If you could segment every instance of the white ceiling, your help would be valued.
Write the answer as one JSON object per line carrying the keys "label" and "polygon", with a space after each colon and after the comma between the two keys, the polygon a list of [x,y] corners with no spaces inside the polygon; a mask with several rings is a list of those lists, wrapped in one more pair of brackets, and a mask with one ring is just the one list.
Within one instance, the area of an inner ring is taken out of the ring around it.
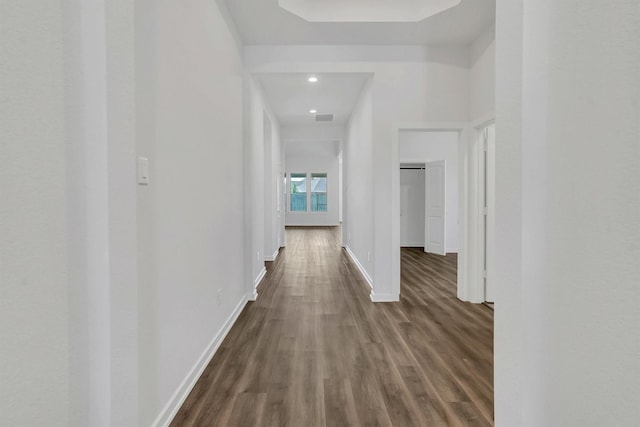
{"label": "white ceiling", "polygon": [[319,78],[317,83],[308,83],[307,78],[311,75],[298,73],[269,73],[267,74],[257,74],[256,77],[264,89],[265,95],[279,122],[282,126],[303,125],[325,125],[316,122],[313,114],[309,113],[309,109],[315,109],[320,113],[335,113],[334,121],[326,125],[345,125],[357,101],[364,84],[369,77],[367,73],[327,73],[313,74]]}
{"label": "white ceiling", "polygon": [[[217,0],[225,3],[245,45],[410,45],[467,46],[495,23],[495,0]],[[344,125],[348,120],[364,83],[369,76],[365,74],[330,73],[318,75],[320,82],[313,84],[307,83],[307,74],[283,73],[255,75],[263,87],[268,101],[282,126],[308,125],[323,126],[315,121],[309,110],[313,108],[320,113],[334,113],[336,118],[329,125]],[[418,22],[308,22],[314,20],[355,21],[353,12],[361,7],[357,20],[383,21],[393,6],[398,14],[388,20],[414,20],[420,12],[426,16],[439,10],[444,10]],[[279,2],[305,16],[307,20],[279,6]],[[361,11],[364,4],[370,9],[367,13]]]}
{"label": "white ceiling", "polygon": [[[495,0],[463,0],[457,5],[418,22],[310,22],[280,7],[277,0],[220,0],[225,2],[245,45],[432,45],[468,45],[495,22]],[[339,20],[340,13],[347,13],[344,8],[338,8],[339,2],[335,0],[322,0],[325,5],[329,4],[336,9],[332,20]],[[406,8],[408,3],[416,0],[385,0],[387,9],[390,2]],[[380,21],[379,8],[377,13],[365,19]],[[345,1],[345,5],[356,0]],[[380,0],[366,0],[372,3]]]}
{"label": "white ceiling", "polygon": [[459,4],[461,0],[278,0],[279,6],[311,22],[416,22],[434,15]]}

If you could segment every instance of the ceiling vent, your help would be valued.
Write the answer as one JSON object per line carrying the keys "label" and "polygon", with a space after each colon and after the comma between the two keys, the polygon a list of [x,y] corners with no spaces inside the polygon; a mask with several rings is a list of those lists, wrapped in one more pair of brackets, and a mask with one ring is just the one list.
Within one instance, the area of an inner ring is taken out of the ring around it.
{"label": "ceiling vent", "polygon": [[316,114],[315,117],[315,121],[318,122],[329,122],[333,121],[334,117],[334,114],[330,113],[328,114]]}

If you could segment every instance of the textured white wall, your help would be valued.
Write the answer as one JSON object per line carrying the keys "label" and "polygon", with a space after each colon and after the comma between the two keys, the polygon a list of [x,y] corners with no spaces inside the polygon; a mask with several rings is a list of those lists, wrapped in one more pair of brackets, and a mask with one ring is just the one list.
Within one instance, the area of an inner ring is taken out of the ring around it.
{"label": "textured white wall", "polygon": [[497,426],[637,425],[640,376],[638,326],[640,322],[640,290],[637,285],[640,274],[640,153],[637,148],[640,137],[640,51],[636,42],[640,39],[640,9],[637,1],[629,0],[608,4],[595,0],[579,2],[532,1],[519,5],[514,2],[498,2],[497,43],[497,136],[496,213],[498,274],[495,325],[496,417]]}
{"label": "textured white wall", "polygon": [[640,404],[640,308],[640,120],[640,1],[629,0],[606,4],[600,1],[562,2],[548,1],[525,2],[523,48],[523,198],[523,304],[524,330],[523,416],[527,425],[562,426],[572,424],[588,426],[637,424]]}
{"label": "textured white wall", "polygon": [[[401,162],[412,160],[432,161],[441,160],[446,160],[446,252],[458,252],[459,192],[459,158],[458,154],[459,132],[431,132],[401,131],[399,138],[399,157]],[[424,235],[422,241],[424,242]]]}
{"label": "textured white wall", "polygon": [[[106,71],[106,89],[108,153],[108,185],[109,221],[108,225],[109,251],[109,284],[108,288],[109,328],[109,406],[110,412],[108,422],[112,425],[138,424],[139,397],[138,322],[137,225],[136,219],[137,199],[135,145],[135,26],[134,5],[128,0],[104,0]],[[93,406],[99,406],[102,402],[94,401]],[[83,8],[87,6],[88,2],[82,2]],[[93,173],[89,168],[87,175]]]}
{"label": "textured white wall", "polygon": [[243,159],[243,67],[237,43],[215,2],[195,0],[187,2],[146,2],[137,5],[138,99],[138,155],[148,157],[151,165],[149,186],[139,188],[140,331],[141,389],[141,425],[150,425],[168,402],[237,306],[247,296],[244,284]]}
{"label": "textured white wall", "polygon": [[[27,207],[20,215],[25,225],[41,214],[43,219],[25,229],[10,218],[1,222],[11,230],[2,242],[20,242],[6,260],[21,257],[31,265],[28,274],[23,273],[21,294],[41,288],[29,299],[33,307],[14,303],[9,295],[2,299],[12,308],[19,308],[24,321],[16,323],[28,328],[30,346],[6,345],[19,356],[11,368],[21,384],[2,387],[21,400],[2,414],[12,418],[10,425],[87,425],[137,423],[137,306],[135,228],[134,97],[133,90],[133,10],[130,2],[117,0],[108,3],[68,1],[59,9],[48,7],[34,9],[26,4],[3,2],[2,28],[7,30],[2,52],[8,66],[2,80],[6,112],[2,128],[11,134],[3,148],[10,150],[3,158],[3,171],[14,177],[17,168],[29,172],[32,178],[14,182],[10,177],[1,181],[7,184],[6,196],[12,215]],[[45,260],[39,260],[37,247],[25,253],[19,248],[37,243],[48,250]],[[30,357],[37,354],[50,355],[34,365]],[[32,280],[38,273],[47,279],[40,285]],[[16,274],[15,265],[10,264],[2,272]],[[22,386],[29,387],[29,397],[19,394]],[[39,375],[37,387],[29,379],[32,374]],[[54,310],[58,321],[46,318]],[[25,234],[26,230],[39,231],[34,235]],[[24,200],[11,200],[16,193]],[[19,143],[22,139],[17,152],[12,143]],[[2,312],[10,317],[11,308]]]}
{"label": "textured white wall", "polygon": [[496,16],[496,139],[495,204],[495,275],[496,307],[494,315],[494,380],[495,416],[496,426],[522,426],[522,347],[524,338],[522,334],[522,247],[522,100],[522,62],[523,0],[497,0]]}
{"label": "textured white wall", "polygon": [[62,5],[58,2],[28,2],[7,0],[0,3],[0,127],[0,326],[0,425],[35,425],[66,426],[70,421],[69,314],[67,212],[65,125],[63,15]]}

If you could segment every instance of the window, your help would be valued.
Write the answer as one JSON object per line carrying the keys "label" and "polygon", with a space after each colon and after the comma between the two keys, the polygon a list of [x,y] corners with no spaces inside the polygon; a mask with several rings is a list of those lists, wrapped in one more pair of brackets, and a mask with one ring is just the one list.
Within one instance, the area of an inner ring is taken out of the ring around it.
{"label": "window", "polygon": [[312,173],[311,176],[311,212],[327,212],[327,173]]}
{"label": "window", "polygon": [[307,212],[307,177],[305,173],[292,173],[290,181],[290,212]]}
{"label": "window", "polygon": [[289,173],[289,212],[304,213],[327,213],[327,173]]}

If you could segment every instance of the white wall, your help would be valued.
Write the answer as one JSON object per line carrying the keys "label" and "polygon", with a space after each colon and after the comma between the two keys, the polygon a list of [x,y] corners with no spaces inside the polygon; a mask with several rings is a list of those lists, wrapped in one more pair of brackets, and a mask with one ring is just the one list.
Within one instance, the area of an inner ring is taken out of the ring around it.
{"label": "white wall", "polygon": [[244,103],[243,107],[244,115],[243,177],[244,201],[244,229],[245,285],[253,294],[251,299],[255,299],[257,295],[256,289],[261,279],[266,273],[264,262],[265,257],[264,244],[264,217],[264,181],[265,167],[264,158],[265,110],[259,85],[249,74],[245,72],[244,83]]}
{"label": "white wall", "polygon": [[340,141],[344,139],[345,133],[345,127],[324,124],[308,126],[310,125],[291,125],[282,127],[281,132],[281,139],[287,141],[293,140],[302,141]]}
{"label": "white wall", "polygon": [[439,160],[446,160],[446,204],[445,211],[446,223],[446,252],[458,252],[459,202],[459,159],[458,154],[459,132],[435,132],[401,131],[399,138],[399,155],[400,161],[405,163],[418,162],[422,163]]}
{"label": "white wall", "polygon": [[373,141],[372,130],[373,113],[372,109],[373,97],[373,81],[369,79],[363,87],[361,95],[353,111],[347,126],[347,134],[343,147],[343,244],[357,261],[371,286],[373,282],[373,259],[371,254],[373,247],[373,183],[372,145]]}
{"label": "white wall", "polygon": [[495,191],[495,274],[496,308],[494,314],[494,382],[495,420],[497,426],[523,426],[522,409],[522,347],[523,343],[522,320],[522,180],[521,176],[522,164],[522,69],[523,1],[498,0],[496,10],[496,31],[495,72],[496,92]]}
{"label": "white wall", "polygon": [[2,2],[2,57],[3,129],[2,193],[7,207],[2,211],[2,252],[3,325],[14,325],[3,330],[3,349],[2,394],[2,403],[0,425],[105,425],[126,422],[137,424],[138,401],[137,348],[137,264],[135,244],[135,193],[133,59],[133,10],[130,1],[90,2],[68,1],[61,7]]}
{"label": "white wall", "polygon": [[[283,179],[285,168],[284,151],[282,141],[280,134],[280,126],[275,116],[268,105],[265,105],[266,110],[266,114],[271,124],[270,149],[265,152],[265,168],[270,170],[265,170],[265,250],[265,260],[274,261],[280,247],[284,245],[284,241],[281,237],[284,229],[285,213],[285,207],[282,201],[285,188]],[[269,169],[266,165],[270,165]]]}
{"label": "white wall", "polygon": [[[245,202],[245,235],[248,239],[245,243],[247,248],[245,252],[247,267],[247,283],[256,297],[255,289],[266,272],[264,260],[272,260],[280,246],[275,222],[280,228],[279,216],[282,212],[277,212],[277,202],[278,186],[281,195],[284,190],[281,178],[283,172],[280,126],[265,98],[262,88],[258,81],[248,73],[245,73],[245,142],[244,153],[245,159],[245,179],[244,190],[246,195]],[[270,129],[270,138],[265,137],[265,118],[268,122],[266,127]]]}
{"label": "white wall", "polygon": [[[462,167],[460,190],[463,196],[461,203],[461,211],[462,232],[459,245],[461,249],[459,259],[459,284],[465,283],[458,288],[458,297],[465,301],[482,302],[485,298],[484,280],[483,275],[486,266],[487,281],[491,282],[496,269],[493,264],[494,256],[493,236],[488,236],[486,248],[487,254],[486,261],[481,247],[485,247],[484,238],[484,219],[479,219],[478,210],[484,203],[479,177],[484,175],[484,156],[480,133],[487,124],[495,119],[495,79],[496,81],[495,27],[491,27],[470,45],[469,96],[469,112],[470,126],[460,159]],[[488,200],[488,211],[489,233],[494,229],[490,226],[495,222],[495,210]],[[494,151],[489,148],[488,155],[493,160]],[[493,177],[495,170],[487,172],[487,177]],[[504,76],[501,78],[514,78],[511,76]],[[501,266],[503,272],[508,270]]]}
{"label": "white wall", "polygon": [[136,4],[137,24],[137,112],[139,117],[137,154],[150,160],[150,185],[138,187],[138,250],[140,266],[140,385],[141,407],[140,425],[166,421],[217,344],[225,328],[247,299],[244,273],[243,166],[243,71],[241,54],[233,34],[216,2],[196,0],[187,2],[140,2]]}
{"label": "white wall", "polygon": [[70,423],[70,360],[68,265],[67,210],[65,126],[63,12],[61,4],[56,2],[41,4],[36,2],[4,1],[0,4],[0,25],[3,34],[0,38],[0,94],[0,140],[0,191],[2,198],[0,209],[0,339],[0,425],[41,425],[64,426]]}
{"label": "white wall", "polygon": [[425,247],[425,171],[424,167],[418,169],[412,168],[403,169],[401,164],[400,176],[401,202],[400,217],[401,221],[400,228],[400,242],[402,247]]}
{"label": "white wall", "polygon": [[[421,70],[407,65],[397,66],[389,64],[378,70],[375,77],[376,85],[374,107],[374,185],[376,189],[376,195],[374,199],[375,227],[376,232],[374,249],[376,292],[382,300],[397,300],[400,291],[399,216],[399,198],[392,188],[399,188],[399,167],[397,155],[390,143],[394,137],[394,123],[417,121],[463,121],[467,119],[468,70],[463,66],[438,62],[421,63]],[[400,78],[406,85],[397,85]]]}
{"label": "white wall", "polygon": [[[337,180],[332,178],[330,185],[338,184],[336,197],[338,210],[337,211],[337,220],[334,219],[332,211],[331,216],[331,225],[336,225],[342,222],[342,206],[343,200],[342,193],[343,189],[342,176],[342,149],[343,143],[346,137],[346,130],[344,126],[327,124],[313,126],[305,125],[292,125],[286,126],[281,129],[281,139],[284,141],[300,141],[312,143],[332,141],[336,143],[337,160],[338,164]],[[309,154],[302,152],[301,157],[306,158]],[[328,165],[332,165],[333,161],[328,159]]]}
{"label": "white wall", "polygon": [[640,276],[640,153],[637,148],[640,135],[640,79],[640,52],[637,47],[640,25],[638,1],[619,1],[613,5],[591,0],[580,2],[525,2],[498,1],[497,43],[496,210],[498,274],[495,325],[496,426],[637,425],[640,376],[638,326],[640,322],[640,290],[637,283]]}
{"label": "white wall", "polygon": [[264,260],[274,261],[277,256],[281,245],[280,238],[280,228],[284,219],[284,206],[282,201],[284,188],[283,181],[283,156],[278,124],[272,114],[265,111],[263,115],[264,129],[263,135],[264,153],[263,161],[264,165]]}
{"label": "white wall", "polygon": [[286,142],[285,147],[287,177],[292,173],[327,173],[327,213],[291,213],[287,205],[286,212],[286,225],[297,226],[339,226],[340,188],[338,155],[339,147],[339,141],[319,141],[291,140]]}
{"label": "white wall", "polygon": [[[399,187],[399,166],[397,152],[394,153],[392,141],[398,124],[409,122],[467,122],[469,113],[469,56],[467,48],[431,48],[416,46],[248,46],[245,50],[245,64],[252,72],[356,72],[373,73],[372,90],[373,117],[372,149],[370,185],[376,189],[371,213],[365,215],[372,218],[374,226],[364,235],[352,236],[352,244],[360,246],[366,261],[368,253],[372,254],[373,263],[370,270],[374,283],[376,301],[397,300],[399,296],[400,264],[399,216],[394,220],[394,212],[399,212],[399,197],[391,190],[395,186]],[[344,194],[344,200],[351,196]],[[345,206],[346,216],[349,208]],[[369,221],[361,217],[360,221]]]}
{"label": "white wall", "polygon": [[[135,144],[136,139],[135,116],[135,25],[134,6],[128,0],[104,1],[106,40],[106,66],[107,78],[105,83],[107,104],[108,189],[109,219],[108,227],[110,276],[108,306],[110,311],[109,338],[110,359],[108,369],[110,376],[109,422],[114,425],[139,422],[139,371],[138,298],[138,265],[136,241],[136,214],[137,210]],[[92,169],[88,167],[84,175],[92,175]],[[99,257],[103,253],[96,249],[94,256]],[[99,300],[99,304],[106,305],[105,300]],[[98,400],[93,405],[101,405]]]}
{"label": "white wall", "polygon": [[471,64],[469,76],[470,80],[469,109],[469,117],[471,121],[485,118],[493,118],[495,107],[495,27],[492,27],[474,41],[470,47],[470,56]]}

